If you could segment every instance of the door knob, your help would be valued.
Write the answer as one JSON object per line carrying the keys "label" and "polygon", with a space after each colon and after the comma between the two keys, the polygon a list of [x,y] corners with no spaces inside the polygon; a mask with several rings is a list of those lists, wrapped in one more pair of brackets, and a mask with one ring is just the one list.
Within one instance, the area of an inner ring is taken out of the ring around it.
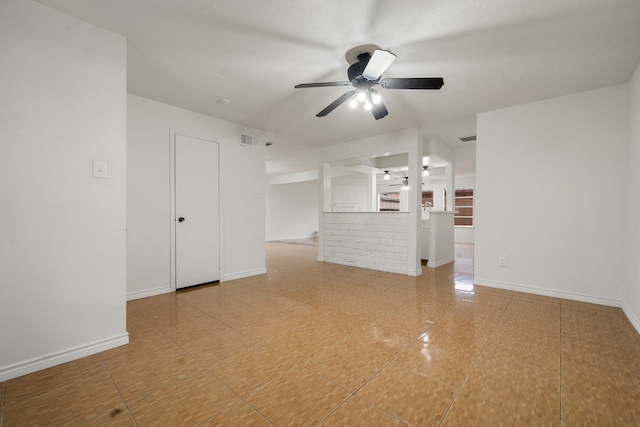
{"label": "door knob", "polygon": [[185,221],[185,218],[184,217],[180,217],[179,216],[178,221],[181,222]]}

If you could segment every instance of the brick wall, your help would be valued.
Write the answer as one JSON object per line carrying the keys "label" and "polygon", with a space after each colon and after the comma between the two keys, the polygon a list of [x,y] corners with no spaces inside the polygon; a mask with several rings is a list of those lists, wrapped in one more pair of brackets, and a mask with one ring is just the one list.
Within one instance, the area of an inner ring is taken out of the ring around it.
{"label": "brick wall", "polygon": [[349,212],[324,213],[324,261],[340,264],[403,274],[407,274],[408,268],[408,244],[409,214],[405,212],[386,212],[371,213]]}

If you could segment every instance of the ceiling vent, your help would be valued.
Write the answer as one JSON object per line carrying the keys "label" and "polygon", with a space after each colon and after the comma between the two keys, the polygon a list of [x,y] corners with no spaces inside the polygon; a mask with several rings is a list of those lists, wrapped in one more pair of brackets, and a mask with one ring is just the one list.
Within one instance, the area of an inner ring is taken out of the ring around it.
{"label": "ceiling vent", "polygon": [[477,141],[476,140],[476,135],[471,135],[473,136],[463,137],[459,139],[463,142]]}
{"label": "ceiling vent", "polygon": [[258,138],[253,136],[242,134],[241,137],[241,145],[247,146],[250,147],[256,147],[258,144]]}

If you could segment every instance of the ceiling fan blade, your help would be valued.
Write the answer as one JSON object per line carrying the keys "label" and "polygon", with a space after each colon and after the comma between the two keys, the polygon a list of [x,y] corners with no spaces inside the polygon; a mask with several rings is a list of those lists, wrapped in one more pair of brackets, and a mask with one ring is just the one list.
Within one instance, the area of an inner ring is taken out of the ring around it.
{"label": "ceiling fan blade", "polygon": [[427,78],[387,78],[380,81],[379,83],[383,88],[392,89],[431,89],[435,90],[440,89],[444,83],[443,77],[429,77]]}
{"label": "ceiling fan blade", "polygon": [[362,73],[362,76],[368,80],[373,81],[379,79],[381,75],[382,75],[395,59],[396,55],[388,51],[378,49],[374,51],[374,52]]}
{"label": "ceiling fan blade", "polygon": [[372,110],[371,108],[372,113],[376,120],[378,120],[384,117],[388,114],[388,111],[382,101],[380,99],[379,103],[372,103]]}
{"label": "ceiling fan blade", "polygon": [[305,88],[322,87],[343,86],[348,86],[352,85],[352,83],[347,81],[343,81],[341,82],[325,82],[313,83],[299,84],[294,87],[295,88]]}
{"label": "ceiling fan blade", "polygon": [[347,92],[334,101],[320,112],[315,116],[317,117],[323,117],[327,115],[332,111],[351,97],[352,97],[356,90],[355,90]]}

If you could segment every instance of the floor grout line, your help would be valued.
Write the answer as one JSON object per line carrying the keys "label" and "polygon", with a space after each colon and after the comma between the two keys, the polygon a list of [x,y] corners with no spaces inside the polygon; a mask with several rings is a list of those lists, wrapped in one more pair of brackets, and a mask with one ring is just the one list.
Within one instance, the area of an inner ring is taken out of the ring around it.
{"label": "floor grout line", "polygon": [[513,298],[513,295],[512,295],[502,311],[500,316],[497,320],[494,326],[477,356],[472,364],[471,368],[470,368],[454,396],[447,408],[443,416],[438,424],[439,427],[443,424],[446,419],[450,411],[462,390],[464,386],[474,369],[491,338],[502,318]]}
{"label": "floor grout line", "polygon": [[122,401],[125,406],[130,417],[136,426],[136,427],[140,426],[139,425],[137,421],[133,415],[127,401],[122,394],[118,386],[111,375],[110,371],[106,368],[106,364],[105,367],[110,379],[117,391]]}

